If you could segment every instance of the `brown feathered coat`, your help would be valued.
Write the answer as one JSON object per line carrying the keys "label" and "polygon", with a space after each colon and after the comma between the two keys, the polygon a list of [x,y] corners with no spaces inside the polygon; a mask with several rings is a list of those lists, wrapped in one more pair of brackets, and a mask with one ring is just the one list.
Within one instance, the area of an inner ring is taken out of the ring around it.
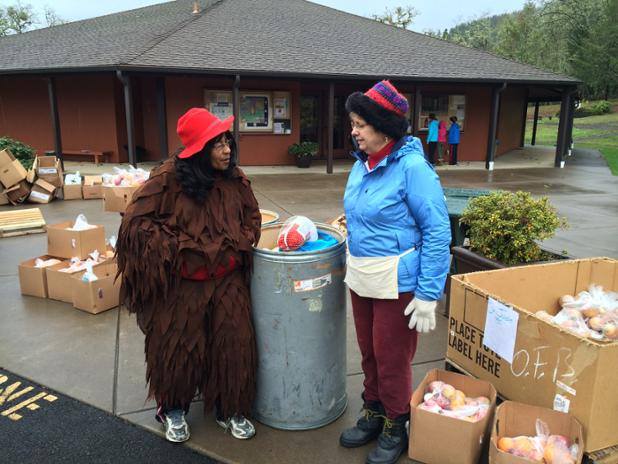
{"label": "brown feathered coat", "polygon": [[[261,220],[260,212],[249,182],[240,169],[236,167],[231,178],[218,175],[205,201],[201,204],[184,193],[176,179],[174,157],[153,170],[149,179],[135,194],[122,219],[117,245],[118,272],[122,274],[121,300],[129,311],[136,314],[138,325],[146,336],[145,348],[149,394],[165,409],[188,406],[197,391],[202,392],[207,412],[217,403],[225,416],[236,413],[249,414],[255,393],[255,341],[250,312],[249,283],[252,245],[259,240]],[[220,263],[228,263],[231,254],[241,264],[241,268],[217,280],[195,281],[181,278],[181,267],[185,265],[190,274],[202,265],[213,271]]]}

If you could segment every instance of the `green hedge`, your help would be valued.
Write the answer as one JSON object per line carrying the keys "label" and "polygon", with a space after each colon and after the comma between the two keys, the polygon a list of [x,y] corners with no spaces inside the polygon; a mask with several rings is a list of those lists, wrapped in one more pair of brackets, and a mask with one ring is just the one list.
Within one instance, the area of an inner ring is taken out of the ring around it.
{"label": "green hedge", "polygon": [[574,115],[575,118],[580,118],[590,116],[600,115],[607,114],[611,112],[611,105],[608,101],[602,100],[596,102],[592,104],[588,103],[583,104],[575,110]]}

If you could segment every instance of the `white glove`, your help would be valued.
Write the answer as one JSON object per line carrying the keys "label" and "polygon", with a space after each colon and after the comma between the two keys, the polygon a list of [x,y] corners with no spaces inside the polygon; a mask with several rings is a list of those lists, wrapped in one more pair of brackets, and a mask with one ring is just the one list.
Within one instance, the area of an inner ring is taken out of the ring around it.
{"label": "white glove", "polygon": [[437,305],[437,301],[427,301],[421,300],[415,297],[409,304],[404,311],[404,315],[407,316],[411,314],[410,320],[408,325],[410,329],[414,329],[416,327],[417,332],[422,333],[427,333],[435,329],[436,324],[435,311]]}

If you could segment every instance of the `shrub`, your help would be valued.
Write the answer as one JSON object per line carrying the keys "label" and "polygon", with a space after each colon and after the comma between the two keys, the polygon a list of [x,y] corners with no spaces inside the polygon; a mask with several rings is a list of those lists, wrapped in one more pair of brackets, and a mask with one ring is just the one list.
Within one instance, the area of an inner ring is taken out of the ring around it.
{"label": "shrub", "polygon": [[8,137],[0,137],[0,150],[6,149],[8,148],[11,152],[21,163],[26,170],[30,169],[33,163],[35,156],[35,150],[31,147],[23,143]]}
{"label": "shrub", "polygon": [[590,116],[601,115],[606,114],[611,112],[611,105],[608,101],[602,100],[596,102],[593,104],[585,103],[575,110],[574,115],[575,118],[580,118]]}
{"label": "shrub", "polygon": [[318,144],[314,142],[305,141],[305,142],[296,143],[291,145],[288,149],[288,153],[296,157],[296,158],[303,157],[312,157],[317,155],[318,148]]}
{"label": "shrub", "polygon": [[596,114],[606,114],[611,112],[611,106],[609,102],[605,100],[603,100],[596,102],[592,107],[592,111]]}
{"label": "shrub", "polygon": [[461,223],[467,226],[471,249],[487,257],[501,262],[507,265],[522,264],[542,260],[544,255],[537,242],[553,236],[558,228],[563,228],[567,227],[566,219],[559,217],[555,209],[551,206],[547,197],[536,199],[529,193],[521,191],[515,192],[498,191],[471,199],[461,217]]}

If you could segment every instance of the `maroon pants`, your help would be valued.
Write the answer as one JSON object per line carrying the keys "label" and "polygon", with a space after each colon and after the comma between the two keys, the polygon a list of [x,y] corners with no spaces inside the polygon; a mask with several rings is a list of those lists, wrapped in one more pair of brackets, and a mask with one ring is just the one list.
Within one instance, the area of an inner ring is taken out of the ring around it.
{"label": "maroon pants", "polygon": [[389,418],[393,419],[410,412],[409,404],[412,391],[412,372],[411,363],[415,353],[417,344],[417,332],[408,328],[408,316],[404,316],[403,312],[413,297],[412,293],[399,293],[399,300],[384,300],[361,297],[351,291],[352,305],[357,337],[362,357],[362,368],[365,376],[364,385],[364,401],[381,401]]}

